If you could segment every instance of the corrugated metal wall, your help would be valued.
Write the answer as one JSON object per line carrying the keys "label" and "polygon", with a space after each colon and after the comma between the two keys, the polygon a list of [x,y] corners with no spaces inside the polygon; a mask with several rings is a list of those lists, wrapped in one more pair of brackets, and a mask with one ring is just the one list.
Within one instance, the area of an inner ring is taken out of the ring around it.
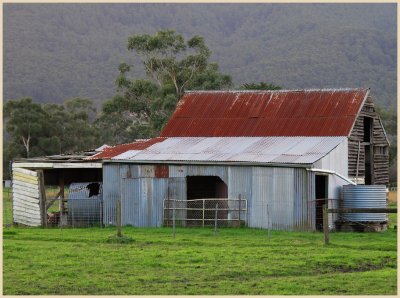
{"label": "corrugated metal wall", "polygon": [[116,204],[117,200],[121,197],[120,192],[121,188],[120,169],[123,166],[119,164],[108,164],[103,167],[103,209],[104,207],[103,214],[103,224],[108,225],[116,224]]}
{"label": "corrugated metal wall", "polygon": [[285,168],[253,167],[252,197],[249,203],[249,227],[268,228],[268,214],[270,217],[270,228],[274,230],[305,230],[309,229],[308,214],[307,175],[305,169]]}
{"label": "corrugated metal wall", "polygon": [[[156,165],[148,165],[124,164],[122,160],[121,163],[106,163],[103,167],[104,224],[116,224],[116,202],[118,198],[122,199],[122,224],[144,227],[149,226],[160,227],[163,223],[163,200],[168,198],[173,199],[185,200],[187,196],[186,176],[218,176],[228,185],[228,198],[238,198],[239,194],[248,202],[248,227],[268,228],[268,213],[270,217],[270,228],[276,230],[315,230],[315,177],[316,173],[307,171],[303,168],[267,167],[246,166],[196,165],[169,165],[162,177],[156,173]],[[336,171],[347,177],[347,142],[346,140],[325,157],[313,165],[313,167]],[[328,197],[332,199],[339,199],[341,195],[341,186],[348,183],[333,175],[329,175],[328,186]],[[330,218],[330,225],[333,226],[335,218]],[[185,214],[178,215],[184,219]],[[241,218],[246,217],[241,213]]]}
{"label": "corrugated metal wall", "polygon": [[[346,139],[322,159],[316,162],[313,166],[314,168],[323,169],[334,171],[340,174],[345,177],[348,177],[348,140]],[[342,186],[350,184],[348,182],[334,175],[329,175],[328,182],[328,198],[337,200],[328,200],[328,208],[339,208],[339,199],[342,199]],[[334,213],[329,215],[329,226],[333,229],[335,221],[338,219],[338,214]],[[315,173],[312,178],[315,182]],[[315,198],[315,193],[313,197]]]}
{"label": "corrugated metal wall", "polygon": [[[270,228],[276,230],[311,230],[315,228],[315,224],[312,219],[315,214],[315,210],[310,210],[309,200],[315,199],[314,175],[302,168],[257,167],[245,166],[217,166],[173,165],[169,166],[169,178],[154,178],[154,165],[139,165],[117,164],[104,164],[104,183],[103,187],[104,207],[104,223],[109,224],[116,224],[116,200],[121,197],[122,217],[122,224],[142,227],[149,226],[158,227],[163,225],[163,200],[167,198],[185,200],[187,195],[186,182],[186,176],[219,176],[228,186],[228,198],[238,198],[240,193],[242,199],[248,199],[248,227],[267,228],[268,222],[267,214],[270,214]],[[241,218],[245,218],[245,214],[241,214]]]}

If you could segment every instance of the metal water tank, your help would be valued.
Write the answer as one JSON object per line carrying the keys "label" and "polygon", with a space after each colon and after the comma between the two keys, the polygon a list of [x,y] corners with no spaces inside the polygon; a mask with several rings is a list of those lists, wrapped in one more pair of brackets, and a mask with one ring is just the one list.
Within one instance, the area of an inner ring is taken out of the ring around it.
{"label": "metal water tank", "polygon": [[[387,208],[386,189],[386,185],[343,185],[343,199],[342,208]],[[341,215],[343,220],[358,222],[384,222],[388,220],[387,213],[345,213]]]}
{"label": "metal water tank", "polygon": [[83,226],[101,223],[102,207],[102,182],[85,182],[83,183],[71,183],[69,188],[68,203],[68,215],[70,223],[74,226]]}

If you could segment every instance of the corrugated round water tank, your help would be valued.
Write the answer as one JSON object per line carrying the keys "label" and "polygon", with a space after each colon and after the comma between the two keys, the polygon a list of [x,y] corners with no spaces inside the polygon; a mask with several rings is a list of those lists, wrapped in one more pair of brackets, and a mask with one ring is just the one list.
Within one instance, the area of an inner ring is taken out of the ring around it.
{"label": "corrugated round water tank", "polygon": [[[385,185],[343,185],[343,201],[342,208],[387,208],[386,189]],[[360,222],[383,222],[388,220],[387,213],[345,213],[341,215],[342,219],[351,221]]]}

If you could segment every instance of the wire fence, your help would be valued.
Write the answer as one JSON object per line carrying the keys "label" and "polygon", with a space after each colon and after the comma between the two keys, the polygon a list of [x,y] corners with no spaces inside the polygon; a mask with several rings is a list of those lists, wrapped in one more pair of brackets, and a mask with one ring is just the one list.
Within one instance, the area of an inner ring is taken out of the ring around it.
{"label": "wire fence", "polygon": [[[47,209],[42,213],[45,217],[43,220],[43,226],[49,228],[70,227],[74,228],[87,227],[103,227],[103,201],[97,197],[87,198],[82,197],[82,198],[69,199],[69,188],[64,189],[64,198],[61,197],[59,187],[47,186],[45,187],[46,199],[44,206]],[[14,225],[13,214],[13,210],[12,187],[5,187],[3,190],[3,226],[8,227]]]}
{"label": "wire fence", "polygon": [[[292,201],[285,199],[267,204],[263,202],[258,203],[254,202],[249,207],[246,199],[239,198],[231,199],[209,198],[193,200],[179,200],[167,199],[163,201],[163,225],[169,227],[212,227],[216,229],[220,227],[233,227],[250,226],[257,227],[268,230],[286,230],[323,231],[323,207],[326,203],[328,208],[339,208],[341,204],[339,199],[318,199],[305,202],[300,206],[295,206]],[[46,187],[46,218],[45,223],[46,227],[103,227],[103,201],[97,197],[68,199],[68,189],[66,189],[64,194],[67,198],[63,199],[59,196],[59,187]],[[335,213],[328,213],[328,219],[329,231],[382,231],[391,226],[395,226],[397,215],[390,215],[389,219],[381,222],[351,221],[346,215]],[[13,226],[12,195],[12,189],[5,187],[3,191],[3,227]]]}
{"label": "wire fence", "polygon": [[[320,198],[322,199],[309,200],[307,204],[308,204],[308,218],[310,225],[311,223],[312,230],[323,231],[323,207],[326,205],[327,208],[338,208],[341,203],[341,199],[324,198]],[[328,220],[329,230],[335,230],[335,223],[338,219],[338,214],[328,214]]]}
{"label": "wire fence", "polygon": [[57,208],[57,210],[47,211],[46,214],[46,227],[70,227],[74,228],[95,227],[103,227],[103,204],[102,200],[98,199],[80,199],[66,200],[56,199],[54,201],[54,205],[59,205],[63,203],[62,208]]}
{"label": "wire fence", "polygon": [[12,196],[11,187],[7,187],[3,188],[3,225],[4,227],[8,227],[12,225],[13,223],[12,204]]}
{"label": "wire fence", "polygon": [[228,199],[206,198],[207,199],[184,200],[176,200],[168,199],[164,200],[163,208],[164,212],[164,226],[172,226],[175,222],[175,226],[186,227],[198,227],[213,226],[217,225],[219,227],[237,227],[244,226],[247,221],[247,200],[243,199]]}

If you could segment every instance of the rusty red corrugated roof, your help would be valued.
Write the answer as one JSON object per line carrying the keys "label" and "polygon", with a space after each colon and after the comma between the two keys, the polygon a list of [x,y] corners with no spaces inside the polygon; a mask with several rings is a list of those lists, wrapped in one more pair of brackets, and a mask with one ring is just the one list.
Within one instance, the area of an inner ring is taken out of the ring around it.
{"label": "rusty red corrugated roof", "polygon": [[319,90],[289,90],[267,91],[195,91],[185,93],[171,118],[161,133],[160,137],[208,137],[261,136],[348,136],[365,99],[369,93],[369,89],[323,89]]}
{"label": "rusty red corrugated roof", "polygon": [[135,142],[117,145],[115,146],[105,148],[105,149],[97,154],[92,156],[87,159],[93,160],[106,159],[110,159],[121,154],[126,152],[130,150],[143,150],[149,147],[154,144],[161,142],[165,140],[165,138],[152,138],[154,139],[150,139],[136,140]]}

